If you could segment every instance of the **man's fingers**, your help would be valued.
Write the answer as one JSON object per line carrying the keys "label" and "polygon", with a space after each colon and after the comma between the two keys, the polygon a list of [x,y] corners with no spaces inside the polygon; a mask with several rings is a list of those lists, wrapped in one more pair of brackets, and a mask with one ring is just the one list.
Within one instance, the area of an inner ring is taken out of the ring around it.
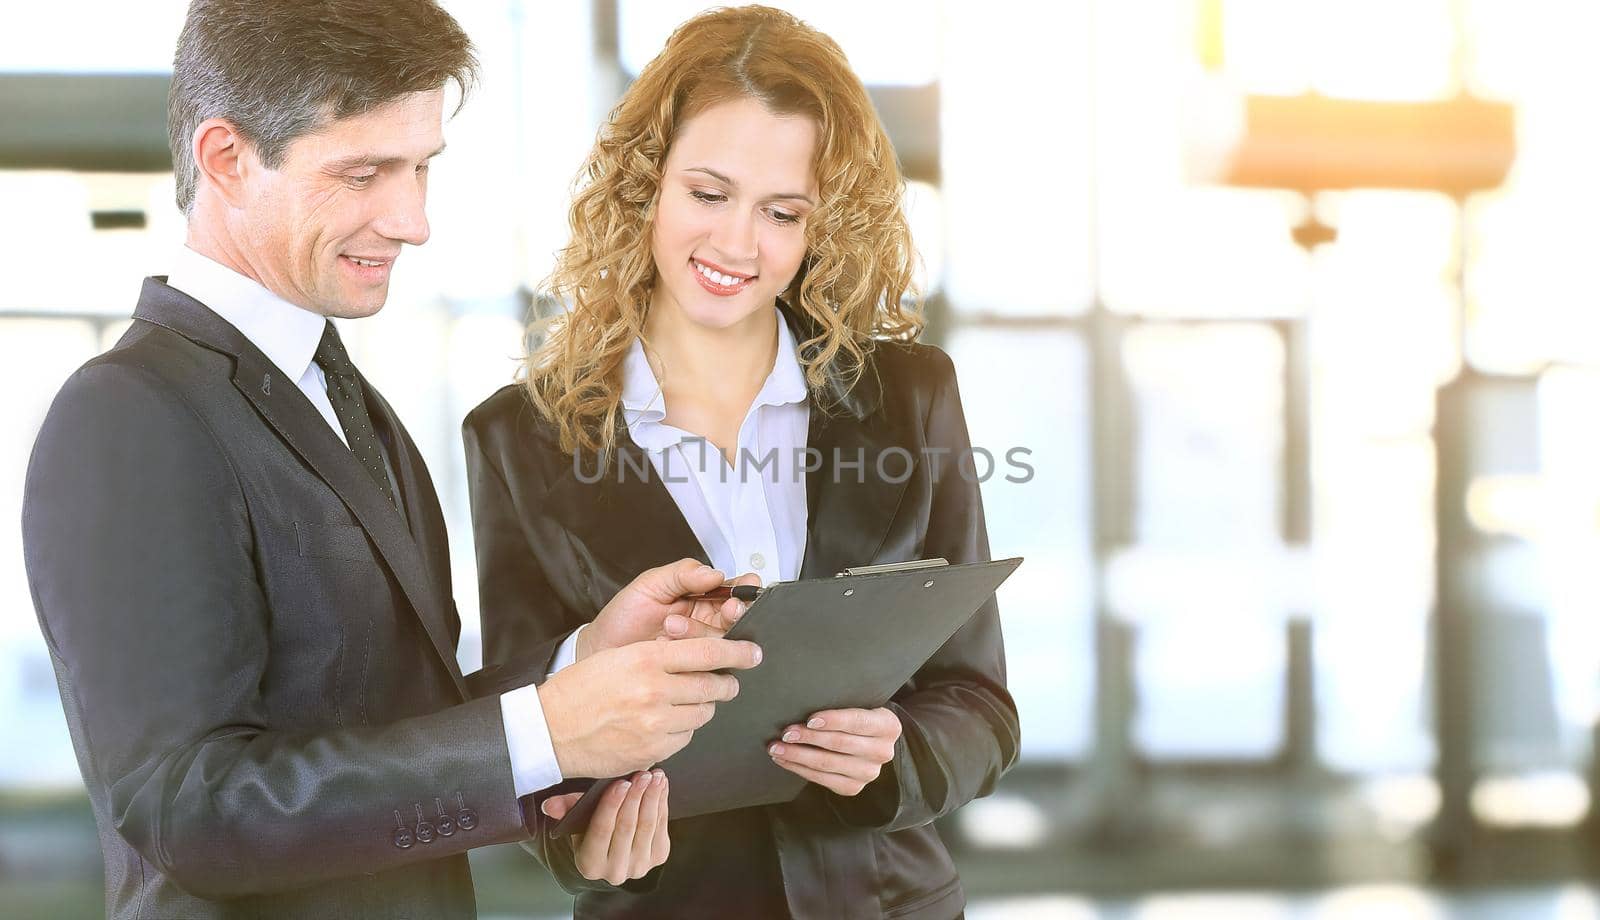
{"label": "man's fingers", "polygon": [[[718,604],[714,602],[702,602],[695,605],[693,617],[725,632],[741,619],[747,608],[746,604],[736,598],[731,598]],[[761,578],[753,573],[747,573],[732,580],[729,584],[740,586],[752,585],[761,586]]]}
{"label": "man's fingers", "polygon": [[761,661],[761,651],[755,643],[741,640],[730,640],[719,638],[690,638],[661,645],[665,670],[676,673],[730,669],[746,669],[756,667]]}
{"label": "man's fingers", "polygon": [[672,704],[687,705],[711,702],[724,702],[735,698],[739,691],[739,681],[733,675],[693,672],[670,675],[666,676],[666,699]]}
{"label": "man's fingers", "polygon": [[724,582],[724,574],[696,560],[686,558],[670,564],[647,570],[634,579],[634,584],[645,596],[663,604],[668,604],[685,595],[709,591]]}
{"label": "man's fingers", "polygon": [[663,753],[660,759],[664,761],[687,745],[692,739],[694,732],[693,728],[681,731],[668,732],[666,736],[669,747]]}
{"label": "man's fingers", "polygon": [[[678,614],[672,614],[667,617],[663,624],[663,630],[668,637],[674,639],[704,637],[720,638],[726,630],[726,626],[720,626],[715,622],[706,622],[697,617],[689,617]],[[729,603],[738,604],[738,601],[730,600]]]}
{"label": "man's fingers", "polygon": [[[730,598],[724,601],[699,601],[686,610],[673,609],[673,616],[684,616],[711,629],[709,633],[694,633],[720,636],[730,629],[744,614],[747,605],[735,598]],[[667,623],[672,623],[672,616],[668,616]],[[683,634],[677,634],[673,638],[681,638]]]}
{"label": "man's fingers", "polygon": [[696,703],[692,704],[676,705],[671,707],[670,712],[665,721],[664,728],[669,735],[681,732],[693,732],[709,722],[715,712],[715,705],[711,703]]}
{"label": "man's fingers", "polygon": [[566,815],[581,797],[583,793],[571,793],[562,795],[549,797],[541,803],[541,811],[547,816],[558,821]]}

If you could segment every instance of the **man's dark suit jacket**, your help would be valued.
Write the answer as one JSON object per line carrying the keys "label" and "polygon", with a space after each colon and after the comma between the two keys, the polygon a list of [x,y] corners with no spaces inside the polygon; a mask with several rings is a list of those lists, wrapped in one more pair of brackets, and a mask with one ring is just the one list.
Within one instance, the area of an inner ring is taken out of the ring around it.
{"label": "man's dark suit jacket", "polygon": [[[733,811],[671,823],[671,857],[658,873],[620,889],[584,878],[575,870],[569,844],[540,838],[537,852],[566,890],[577,895],[576,916],[657,918],[792,917],[836,919],[888,917],[951,920],[965,903],[957,872],[931,821],[990,791],[1017,755],[1020,735],[1015,705],[1007,690],[998,608],[991,599],[889,703],[904,726],[892,763],[859,796],[846,799],[813,784],[787,805]],[[620,431],[616,469],[591,485],[599,466],[591,459],[579,466],[558,448],[554,427],[537,416],[520,386],[499,390],[469,415],[464,425],[482,601],[486,670],[547,668],[562,639],[597,613],[638,570],[688,556],[710,561],[642,450]],[[931,346],[881,344],[860,383],[847,389],[837,377],[811,415],[809,446],[821,452],[822,467],[807,477],[807,542],[800,578],[828,577],[849,566],[939,556],[957,564],[990,558],[982,507],[952,363]],[[803,321],[786,313],[801,343],[812,334]]]}
{"label": "man's dark suit jacket", "polygon": [[418,918],[475,916],[466,849],[527,837],[513,787],[499,703],[493,695],[472,702],[453,655],[460,624],[453,604],[443,518],[422,457],[387,403],[364,382],[367,405],[399,481],[404,513],[394,508],[301,391],[238,331],[200,303],[156,279],[146,279],[131,329],[116,346],[70,377],[43,423],[29,467],[23,516],[27,571],[103,847],[110,917]]}

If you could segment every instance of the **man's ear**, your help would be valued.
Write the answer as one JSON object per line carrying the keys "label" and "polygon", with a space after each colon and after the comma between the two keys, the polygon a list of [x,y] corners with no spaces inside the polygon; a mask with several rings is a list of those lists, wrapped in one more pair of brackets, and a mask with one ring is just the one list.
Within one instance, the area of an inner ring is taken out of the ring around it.
{"label": "man's ear", "polygon": [[198,124],[192,139],[192,155],[197,166],[199,184],[211,187],[230,207],[241,208],[245,201],[244,179],[253,159],[244,138],[230,121],[213,117]]}

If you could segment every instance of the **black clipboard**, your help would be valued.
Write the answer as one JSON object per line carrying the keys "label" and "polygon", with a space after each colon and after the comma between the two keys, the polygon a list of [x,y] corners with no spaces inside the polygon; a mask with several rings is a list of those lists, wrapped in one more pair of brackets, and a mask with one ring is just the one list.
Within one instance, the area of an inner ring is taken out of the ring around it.
{"label": "black clipboard", "polygon": [[[885,704],[976,612],[1023,561],[1020,557],[989,562],[947,565],[943,559],[853,568],[833,578],[776,583],[765,589],[727,636],[759,643],[764,661],[754,669],[738,672],[741,692],[734,700],[718,704],[715,715],[684,748],[659,765],[671,781],[669,815],[672,820],[738,808],[791,801],[807,781],[773,764],[765,748],[789,725],[802,721],[814,711],[837,708],[874,708]],[[559,838],[584,829],[600,797],[613,780],[597,780],[562,820],[549,827],[549,835]]]}

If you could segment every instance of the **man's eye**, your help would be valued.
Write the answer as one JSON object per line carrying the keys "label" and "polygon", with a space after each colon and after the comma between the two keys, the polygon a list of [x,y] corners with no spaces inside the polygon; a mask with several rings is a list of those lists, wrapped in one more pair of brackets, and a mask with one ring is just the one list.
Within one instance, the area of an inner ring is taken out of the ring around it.
{"label": "man's eye", "polygon": [[691,195],[698,200],[708,203],[720,203],[726,201],[725,195],[697,190],[691,190]]}
{"label": "man's eye", "polygon": [[348,180],[358,188],[367,186],[371,181],[375,179],[377,174],[375,172],[367,174],[347,176]]}

